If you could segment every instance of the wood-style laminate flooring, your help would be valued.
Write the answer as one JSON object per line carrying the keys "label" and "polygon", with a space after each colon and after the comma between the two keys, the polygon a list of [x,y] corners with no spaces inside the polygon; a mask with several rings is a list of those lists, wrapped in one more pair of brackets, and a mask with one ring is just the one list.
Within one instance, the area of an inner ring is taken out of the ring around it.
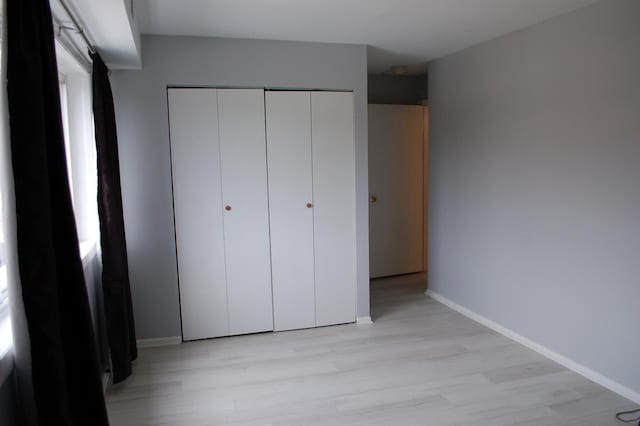
{"label": "wood-style laminate flooring", "polygon": [[463,425],[597,426],[618,425],[613,413],[634,406],[631,402],[461,315],[424,295],[425,281],[423,274],[372,281],[371,293],[373,325],[346,325],[304,330],[213,339],[160,348],[142,349],[133,374],[125,383],[109,387],[107,394],[108,408],[112,426],[173,425]]}

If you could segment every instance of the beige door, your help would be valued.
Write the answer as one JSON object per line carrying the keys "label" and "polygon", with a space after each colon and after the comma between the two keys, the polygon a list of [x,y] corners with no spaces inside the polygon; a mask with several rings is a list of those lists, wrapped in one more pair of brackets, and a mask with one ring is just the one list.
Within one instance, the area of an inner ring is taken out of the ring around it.
{"label": "beige door", "polygon": [[424,271],[424,207],[425,191],[423,167],[424,163],[425,107],[409,105],[369,105],[368,117],[369,131],[370,251],[370,274],[372,278]]}

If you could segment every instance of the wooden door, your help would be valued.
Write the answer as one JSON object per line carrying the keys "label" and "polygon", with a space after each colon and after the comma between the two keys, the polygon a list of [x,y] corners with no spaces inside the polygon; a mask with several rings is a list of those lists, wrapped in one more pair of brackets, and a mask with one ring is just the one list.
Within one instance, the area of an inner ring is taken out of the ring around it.
{"label": "wooden door", "polygon": [[371,278],[424,271],[424,175],[423,171],[424,139],[423,121],[424,117],[424,107],[403,105],[369,105],[368,113],[369,131],[369,174],[370,208],[369,212],[370,242],[370,274]]}

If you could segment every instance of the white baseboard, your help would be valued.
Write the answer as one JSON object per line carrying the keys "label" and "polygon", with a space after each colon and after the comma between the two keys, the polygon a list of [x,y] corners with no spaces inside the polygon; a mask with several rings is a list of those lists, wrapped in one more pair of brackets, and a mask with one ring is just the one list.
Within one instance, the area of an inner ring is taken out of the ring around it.
{"label": "white baseboard", "polygon": [[465,316],[509,338],[554,361],[596,383],[632,401],[637,404],[640,404],[640,393],[633,390],[589,368],[570,359],[563,355],[557,353],[548,348],[528,339],[509,329],[458,304],[431,290],[427,290],[425,294],[435,300],[443,304]]}
{"label": "white baseboard", "polygon": [[357,325],[368,325],[373,324],[373,322],[370,316],[360,316],[362,317],[357,317],[356,321]]}
{"label": "white baseboard", "polygon": [[146,348],[166,346],[177,345],[182,343],[182,336],[172,336],[170,337],[154,338],[137,340],[137,348]]}

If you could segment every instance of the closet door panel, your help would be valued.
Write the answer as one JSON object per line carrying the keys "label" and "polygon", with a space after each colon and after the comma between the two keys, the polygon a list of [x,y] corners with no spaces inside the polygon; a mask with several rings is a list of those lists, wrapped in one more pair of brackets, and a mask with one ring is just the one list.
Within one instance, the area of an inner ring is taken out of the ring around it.
{"label": "closet door panel", "polygon": [[310,92],[266,92],[267,148],[269,187],[269,197],[274,324],[275,330],[283,330],[315,327],[315,315],[312,189],[311,127]]}
{"label": "closet door panel", "polygon": [[190,340],[227,335],[229,331],[227,313],[227,294],[225,274],[222,206],[216,89],[168,89],[174,212],[182,321],[183,340]]}
{"label": "closet door panel", "polygon": [[355,263],[355,172],[353,94],[345,92],[312,92],[312,146],[313,168],[315,281],[316,299],[316,325],[321,326],[355,321]]}
{"label": "closet door panel", "polygon": [[218,89],[218,111],[220,144],[224,229],[230,334],[241,334],[273,330],[273,322],[269,236],[264,97],[264,91],[252,89]]}

